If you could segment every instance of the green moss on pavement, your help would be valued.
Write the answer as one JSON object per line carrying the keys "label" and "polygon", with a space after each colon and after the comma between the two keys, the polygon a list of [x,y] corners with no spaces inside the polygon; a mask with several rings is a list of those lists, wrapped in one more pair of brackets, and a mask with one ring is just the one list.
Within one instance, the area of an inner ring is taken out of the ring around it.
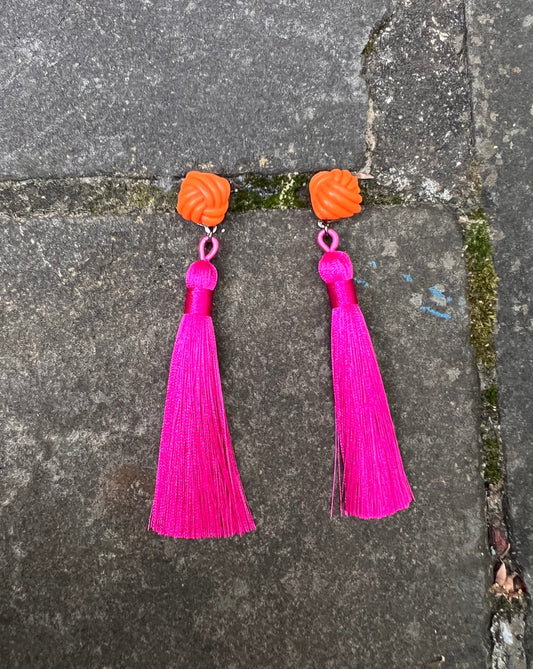
{"label": "green moss on pavement", "polygon": [[487,367],[492,367],[496,362],[493,335],[496,318],[497,290],[497,278],[493,262],[493,255],[489,224],[482,209],[477,209],[470,214],[464,227],[465,245],[465,259],[469,282],[467,294],[471,312],[471,336],[478,362]]}
{"label": "green moss on pavement", "polygon": [[230,211],[240,212],[258,209],[295,209],[309,207],[309,201],[306,190],[311,175],[304,173],[290,173],[282,175],[257,175],[249,174],[236,177],[233,181],[234,190],[230,199]]}
{"label": "green moss on pavement", "polygon": [[484,440],[485,451],[485,455],[484,478],[487,483],[492,484],[496,484],[503,480],[503,473],[501,465],[501,454],[499,440],[495,437],[491,437]]}

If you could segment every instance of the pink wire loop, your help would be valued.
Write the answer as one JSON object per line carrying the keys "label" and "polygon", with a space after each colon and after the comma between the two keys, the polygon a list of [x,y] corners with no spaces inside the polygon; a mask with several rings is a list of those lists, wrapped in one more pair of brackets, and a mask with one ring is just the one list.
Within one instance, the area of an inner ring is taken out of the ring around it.
{"label": "pink wire loop", "polygon": [[[218,251],[219,247],[219,243],[216,237],[206,235],[200,240],[199,247],[199,255],[201,260],[211,261],[214,257]],[[212,243],[211,244],[211,249],[206,255],[205,247],[208,242]]]}
{"label": "pink wire loop", "polygon": [[[327,230],[323,229],[319,232],[317,240],[319,245],[325,252],[334,251],[336,250],[339,244],[339,236],[334,230],[330,229]],[[324,239],[326,235],[330,237],[332,243],[328,246]]]}

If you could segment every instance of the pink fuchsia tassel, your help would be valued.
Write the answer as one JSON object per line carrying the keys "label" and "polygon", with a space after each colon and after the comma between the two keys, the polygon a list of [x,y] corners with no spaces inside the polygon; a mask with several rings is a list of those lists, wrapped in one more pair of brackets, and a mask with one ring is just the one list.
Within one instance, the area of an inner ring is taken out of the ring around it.
{"label": "pink fuchsia tassel", "polygon": [[184,538],[226,537],[241,534],[256,529],[247,503],[234,456],[224,405],[218,364],[216,343],[211,313],[213,291],[217,282],[217,271],[210,261],[218,249],[218,241],[211,237],[212,249],[206,257],[204,250],[209,237],[204,237],[200,244],[200,259],[191,265],[186,276],[187,293],[184,312],[176,339],[170,367],[155,492],[149,527],[161,535]]}
{"label": "pink fuchsia tassel", "polygon": [[[384,388],[369,333],[357,300],[351,260],[347,254],[336,250],[339,239],[333,230],[319,232],[319,244],[325,252],[319,263],[319,272],[327,287],[332,309],[331,338],[331,350],[336,422],[335,468],[331,511],[336,484],[338,480],[341,514],[367,519],[384,517],[406,508],[414,498],[405,474]],[[323,239],[327,233],[333,240],[330,248]]]}

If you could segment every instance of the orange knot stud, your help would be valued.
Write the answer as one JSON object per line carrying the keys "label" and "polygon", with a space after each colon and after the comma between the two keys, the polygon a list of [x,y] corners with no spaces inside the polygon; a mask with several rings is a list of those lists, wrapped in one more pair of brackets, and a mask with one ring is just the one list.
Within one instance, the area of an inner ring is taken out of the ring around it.
{"label": "orange knot stud", "polygon": [[349,217],[356,213],[360,212],[362,199],[358,183],[358,179],[347,170],[334,169],[330,171],[322,171],[315,174],[311,179],[309,185],[312,206],[315,214],[320,220],[330,221]]}
{"label": "orange knot stud", "polygon": [[230,185],[228,180],[215,174],[189,171],[183,181],[178,195],[177,208],[178,213],[184,218],[204,226],[213,227],[221,223],[227,211],[229,205]]}

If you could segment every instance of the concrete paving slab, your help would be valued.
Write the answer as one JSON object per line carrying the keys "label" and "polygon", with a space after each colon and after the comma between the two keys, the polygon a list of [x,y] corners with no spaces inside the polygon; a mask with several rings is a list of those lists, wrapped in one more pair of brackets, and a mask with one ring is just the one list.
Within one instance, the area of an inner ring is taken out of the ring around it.
{"label": "concrete paving slab", "polygon": [[372,28],[386,11],[387,0],[344,0],[331,5],[310,0],[270,3],[226,0],[208,4],[186,0],[135,0],[124,4],[103,0],[69,3],[59,0],[47,2],[6,0],[3,5],[3,30],[0,39],[0,176],[17,178],[74,175],[122,174],[148,176],[181,175],[193,167],[225,172],[306,170],[337,166],[360,167],[363,161],[367,105],[366,85],[360,75],[362,52]]}
{"label": "concrete paving slab", "polygon": [[397,0],[374,33],[366,49],[365,77],[368,83],[371,103],[367,136],[371,157],[371,170],[380,183],[409,198],[426,202],[460,201],[468,189],[472,165],[471,96],[467,58],[464,4],[455,0]]}
{"label": "concrete paving slab", "polygon": [[[533,283],[533,225],[531,216],[533,169],[533,81],[531,77],[531,63],[533,59],[533,3],[495,4],[485,0],[474,0],[470,5],[471,52],[477,141],[486,204],[495,232],[495,266],[500,280],[498,288],[499,304],[496,342],[501,422],[507,466],[507,490],[512,523],[513,550],[523,568],[527,586],[531,589],[533,581],[533,453],[531,446],[533,431],[533,303],[531,287]],[[526,636],[529,659],[533,659],[533,626],[530,620]]]}
{"label": "concrete paving slab", "polygon": [[316,224],[310,211],[254,212],[229,216],[220,233],[219,273],[214,315],[227,410],[240,472],[258,527],[257,532],[231,540],[192,542],[164,539],[146,531],[153,488],[168,366],[183,302],[183,274],[195,256],[200,230],[172,215],[52,219],[2,220],[2,437],[4,480],[2,515],[3,620],[2,655],[11,667],[282,667],[422,667],[441,666],[485,668],[487,659],[486,556],[478,441],[478,386],[471,352],[460,235],[454,216],[443,209],[376,208],[338,226],[343,248],[352,255],[359,279],[359,296],[379,358],[407,470],[417,501],[410,509],[382,522],[329,518],[334,430],[329,353],[329,304],[317,270]]}

